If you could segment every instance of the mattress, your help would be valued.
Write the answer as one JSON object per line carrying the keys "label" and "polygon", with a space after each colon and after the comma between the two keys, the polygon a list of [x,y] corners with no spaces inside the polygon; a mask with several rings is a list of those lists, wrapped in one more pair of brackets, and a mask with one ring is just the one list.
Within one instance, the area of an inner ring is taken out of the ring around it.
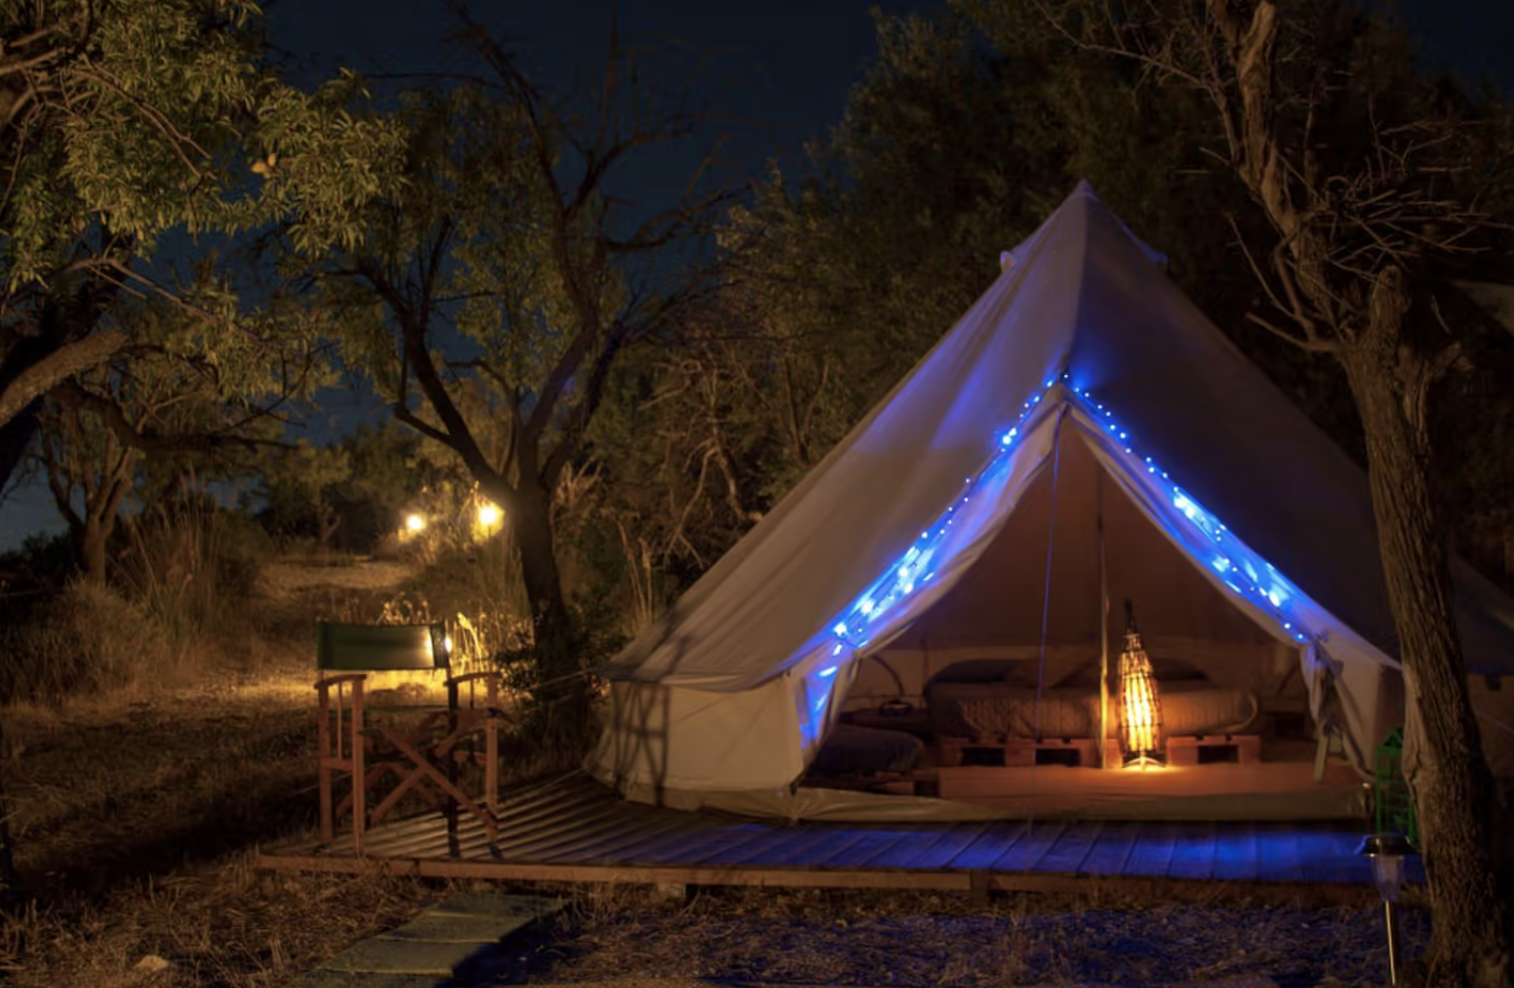
{"label": "mattress", "polygon": [[[1049,689],[1041,692],[1039,705],[1035,688],[997,683],[937,683],[932,686],[929,703],[932,726],[938,736],[969,738],[1024,737],[1091,738],[1098,732],[1099,698],[1097,689],[1075,688]],[[1215,686],[1205,681],[1180,681],[1160,687],[1164,735],[1239,733],[1254,723],[1261,704],[1254,692]],[[1118,728],[1118,696],[1111,693],[1110,730]]]}

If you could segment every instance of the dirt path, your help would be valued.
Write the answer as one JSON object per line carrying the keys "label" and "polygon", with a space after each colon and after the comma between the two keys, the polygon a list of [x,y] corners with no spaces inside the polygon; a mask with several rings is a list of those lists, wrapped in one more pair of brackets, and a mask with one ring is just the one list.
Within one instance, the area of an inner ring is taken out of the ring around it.
{"label": "dirt path", "polygon": [[380,591],[393,590],[415,574],[415,567],[403,562],[359,558],[349,565],[335,565],[293,561],[278,561],[265,566],[259,576],[259,589],[273,599],[283,599],[316,589],[337,589],[363,591]]}

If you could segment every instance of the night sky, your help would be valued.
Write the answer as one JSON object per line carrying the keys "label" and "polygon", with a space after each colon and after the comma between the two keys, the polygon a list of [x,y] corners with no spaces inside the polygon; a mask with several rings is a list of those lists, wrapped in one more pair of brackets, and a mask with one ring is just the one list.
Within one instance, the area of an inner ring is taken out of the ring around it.
{"label": "night sky", "polygon": [[[774,156],[790,167],[798,163],[802,144],[839,120],[848,92],[876,50],[870,8],[892,14],[940,12],[946,0],[618,0],[620,30],[627,40],[696,57],[711,55],[700,84],[721,89],[718,110],[743,121],[725,152],[726,182],[759,179]],[[266,0],[264,6],[273,41],[309,79],[341,63],[368,74],[466,71],[477,67],[446,38],[453,24],[442,3],[425,0]],[[508,40],[532,75],[560,92],[584,81],[601,66],[609,34],[611,0],[474,0],[475,13]],[[1507,0],[1399,0],[1395,4],[1430,62],[1477,78],[1490,74],[1505,92],[1514,91],[1514,4]],[[56,526],[55,513],[43,488],[15,490],[0,506],[0,549],[11,547],[39,528]],[[352,419],[355,408],[327,410],[338,419]]]}

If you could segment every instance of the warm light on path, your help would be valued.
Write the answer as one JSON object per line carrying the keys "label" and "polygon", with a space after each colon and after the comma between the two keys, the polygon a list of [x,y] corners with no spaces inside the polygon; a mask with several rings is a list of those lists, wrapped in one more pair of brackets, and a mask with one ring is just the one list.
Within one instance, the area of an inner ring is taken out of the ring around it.
{"label": "warm light on path", "polygon": [[418,532],[424,529],[426,524],[424,517],[418,514],[410,514],[406,520],[406,526],[409,531],[414,532]]}
{"label": "warm light on path", "polygon": [[490,503],[485,503],[479,507],[478,515],[480,524],[486,527],[492,526],[500,520],[501,514],[499,508]]}

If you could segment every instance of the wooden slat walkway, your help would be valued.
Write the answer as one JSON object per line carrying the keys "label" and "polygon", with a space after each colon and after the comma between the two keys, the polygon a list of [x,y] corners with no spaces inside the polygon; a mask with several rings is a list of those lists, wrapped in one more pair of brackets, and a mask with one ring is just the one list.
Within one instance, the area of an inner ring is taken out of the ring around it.
{"label": "wooden slat walkway", "polygon": [[[491,844],[480,823],[463,814],[451,838],[440,813],[382,825],[368,833],[365,856],[355,855],[345,834],[327,848],[312,840],[265,850],[259,861],[264,868],[353,872],[377,869],[441,877],[479,877],[506,880],[590,882],[618,881],[825,887],[1036,890],[1075,890],[1094,880],[1169,894],[1217,881],[1246,883],[1249,890],[1308,891],[1335,898],[1373,895],[1369,865],[1355,853],[1362,829],[1340,824],[1081,820],[849,824],[810,822],[793,824],[715,814],[694,814],[626,802],[587,777],[573,773],[516,792],[501,802],[499,838]],[[1411,864],[1411,878],[1424,881],[1416,863]]]}

